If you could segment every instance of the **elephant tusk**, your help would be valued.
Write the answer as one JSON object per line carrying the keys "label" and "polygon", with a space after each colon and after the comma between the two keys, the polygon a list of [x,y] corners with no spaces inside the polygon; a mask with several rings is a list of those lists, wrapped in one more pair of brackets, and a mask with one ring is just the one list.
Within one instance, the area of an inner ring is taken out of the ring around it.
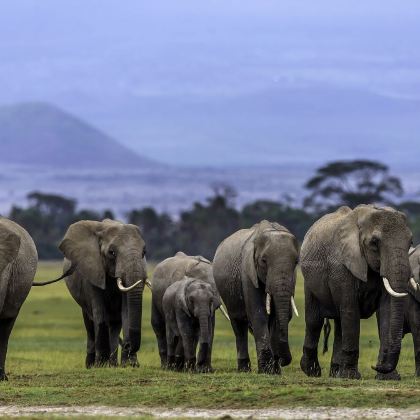
{"label": "elephant tusk", "polygon": [[385,277],[383,277],[383,280],[384,286],[386,290],[390,295],[394,297],[399,298],[407,296],[407,293],[403,293],[395,292],[392,288],[390,284],[388,279]]}
{"label": "elephant tusk", "polygon": [[222,313],[229,322],[230,320],[230,318],[226,310],[222,304],[219,308]]}
{"label": "elephant tusk", "polygon": [[147,286],[151,289],[152,289],[152,285],[150,281],[147,279],[145,281],[146,286]]}
{"label": "elephant tusk", "polygon": [[413,289],[416,291],[419,289],[419,285],[415,280],[413,277],[411,278],[410,279],[410,283]]}
{"label": "elephant tusk", "polygon": [[293,311],[298,318],[299,316],[299,314],[295,303],[294,298],[295,297],[291,296],[291,304]]}
{"label": "elephant tusk", "polygon": [[124,286],[122,281],[121,278],[118,278],[117,280],[117,284],[120,291],[125,292],[127,292],[131,290],[143,282],[145,280],[139,280],[131,286],[127,287]]}
{"label": "elephant tusk", "polygon": [[269,316],[271,313],[271,297],[269,293],[267,293],[266,296],[266,311]]}

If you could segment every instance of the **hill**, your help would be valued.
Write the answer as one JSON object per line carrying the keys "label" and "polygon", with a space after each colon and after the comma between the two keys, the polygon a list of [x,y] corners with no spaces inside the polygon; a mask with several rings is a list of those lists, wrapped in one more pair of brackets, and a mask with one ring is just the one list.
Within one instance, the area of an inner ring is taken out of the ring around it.
{"label": "hill", "polygon": [[55,167],[78,168],[101,168],[114,167],[135,168],[154,165],[153,162],[139,155],[122,145],[112,138],[78,118],[54,106],[44,103],[24,103],[16,105],[0,107],[0,142],[2,149],[0,156],[0,163]]}

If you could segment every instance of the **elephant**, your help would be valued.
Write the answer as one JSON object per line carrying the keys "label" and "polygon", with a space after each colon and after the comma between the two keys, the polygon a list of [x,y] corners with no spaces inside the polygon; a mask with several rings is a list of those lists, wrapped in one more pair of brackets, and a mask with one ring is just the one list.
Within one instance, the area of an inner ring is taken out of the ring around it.
{"label": "elephant", "polygon": [[34,243],[31,237],[26,230],[14,222],[4,217],[0,217],[0,381],[8,380],[5,369],[5,364],[9,338],[20,309],[30,291],[37,267],[38,259],[37,251]]}
{"label": "elephant", "polygon": [[86,368],[118,365],[118,349],[121,327],[123,331],[121,365],[138,366],[137,354],[141,344],[142,299],[145,282],[147,281],[146,250],[145,242],[137,226],[107,219],[101,222],[97,221],[83,220],[70,225],[59,247],[65,256],[64,269],[68,275],[65,281],[70,293],[81,308],[87,335]]}
{"label": "elephant", "polygon": [[[415,362],[415,375],[420,378],[420,283],[420,246],[415,247],[409,251],[409,259],[413,276],[410,280],[408,288],[409,295],[405,298],[403,335],[411,333],[413,338]],[[381,302],[381,306],[376,313],[380,340],[380,349],[378,357],[378,363],[382,363],[389,349],[386,320],[389,319],[390,304],[390,300],[388,296],[384,296]],[[400,380],[401,377],[396,369],[388,374],[377,373],[376,379],[381,380]]]}
{"label": "elephant", "polygon": [[223,241],[216,250],[213,262],[214,278],[220,294],[226,306],[236,338],[237,358],[238,371],[246,372],[252,370],[248,350],[248,329],[254,335],[256,345],[259,373],[281,374],[281,366],[289,365],[292,359],[288,339],[288,324],[292,317],[292,310],[297,314],[297,310],[293,299],[296,280],[295,274],[299,251],[296,238],[289,230],[277,223],[264,220],[250,228],[237,231]]}
{"label": "elephant", "polygon": [[[156,266],[151,282],[152,296],[151,319],[151,323],[157,339],[162,368],[174,368],[179,370],[183,369],[185,364],[184,349],[181,341],[179,340],[175,354],[175,363],[171,358],[170,362],[171,366],[168,366],[168,361],[166,333],[166,323],[165,314],[163,308],[163,297],[168,287],[175,283],[189,277],[194,279],[203,281],[212,286],[218,295],[216,286],[214,282],[212,266],[210,261],[200,256],[189,256],[182,252],[178,252],[172,257],[166,259]],[[211,371],[211,353],[215,320],[213,315],[211,321],[211,334],[206,363],[203,362],[203,367]],[[200,354],[198,358],[202,363],[204,357]]]}
{"label": "elephant", "polygon": [[304,281],[305,303],[305,336],[302,357],[300,363],[301,368],[307,376],[321,377],[321,370],[318,359],[317,349],[324,318],[334,319],[334,343],[329,376],[343,378],[360,379],[361,375],[358,369],[360,324],[360,319],[366,319],[373,315],[380,305],[381,299],[389,299],[390,311],[383,321],[387,323],[386,334],[389,340],[389,350],[385,357],[373,368],[380,373],[388,373],[394,370],[398,362],[401,346],[403,327],[404,301],[411,272],[408,254],[412,241],[412,234],[408,226],[406,215],[389,207],[379,207],[372,205],[360,205],[353,209],[343,206],[334,212],[323,216],[311,227],[305,236],[301,249],[300,260]]}
{"label": "elephant", "polygon": [[[175,355],[178,342],[182,342],[184,353],[186,369],[201,372],[211,372],[211,366],[207,364],[211,357],[211,345],[213,337],[215,312],[222,304],[218,293],[214,286],[203,280],[186,277],[170,285],[165,291],[162,302],[162,307],[165,315],[167,352],[167,362],[168,368],[176,368]],[[196,361],[196,353],[197,343],[199,343],[198,359]]]}

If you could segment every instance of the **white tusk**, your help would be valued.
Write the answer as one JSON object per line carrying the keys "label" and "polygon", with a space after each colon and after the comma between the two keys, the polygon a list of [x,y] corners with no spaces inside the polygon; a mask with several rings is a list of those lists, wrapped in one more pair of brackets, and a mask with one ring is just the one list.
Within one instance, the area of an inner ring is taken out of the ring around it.
{"label": "white tusk", "polygon": [[417,291],[419,289],[419,285],[415,280],[413,277],[411,278],[410,279],[410,283],[414,290]]}
{"label": "white tusk", "polygon": [[142,279],[137,281],[137,282],[132,285],[128,287],[125,287],[122,282],[121,278],[118,278],[117,281],[118,288],[123,292],[127,292],[131,290],[143,282],[143,280]]}
{"label": "white tusk", "polygon": [[266,311],[269,316],[271,312],[271,297],[269,293],[267,293],[266,298]]}
{"label": "white tusk", "polygon": [[226,310],[222,304],[219,308],[222,313],[229,322],[230,320],[230,318]]}
{"label": "white tusk", "polygon": [[383,277],[383,280],[384,286],[387,292],[392,296],[398,298],[407,296],[407,293],[403,293],[395,292],[392,288],[387,278]]}
{"label": "white tusk", "polygon": [[145,281],[146,286],[147,286],[151,289],[152,289],[152,285],[150,281],[147,279]]}
{"label": "white tusk", "polygon": [[294,298],[295,297],[291,296],[291,304],[293,311],[298,318],[299,316],[299,314],[295,303]]}

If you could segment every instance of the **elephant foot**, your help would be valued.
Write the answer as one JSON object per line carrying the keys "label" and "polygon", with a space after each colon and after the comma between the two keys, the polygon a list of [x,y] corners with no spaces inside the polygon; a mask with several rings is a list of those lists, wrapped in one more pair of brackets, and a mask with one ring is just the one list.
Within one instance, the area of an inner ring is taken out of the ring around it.
{"label": "elephant foot", "polygon": [[205,364],[197,364],[196,368],[196,372],[199,373],[213,373],[214,371],[211,365]]}
{"label": "elephant foot", "polygon": [[182,371],[182,370],[184,366],[185,361],[184,356],[180,356],[178,355],[176,356],[175,357],[174,364],[176,372],[177,371]]}
{"label": "elephant foot", "polygon": [[117,367],[118,365],[118,352],[116,351],[112,353],[109,359],[109,366],[112,367]]}
{"label": "elephant foot", "polygon": [[95,366],[95,353],[87,353],[86,356],[85,361],[85,365],[87,369],[89,369]]}
{"label": "elephant foot", "polygon": [[109,365],[109,354],[96,354],[95,357],[95,367],[108,367]]}
{"label": "elephant foot", "polygon": [[184,370],[187,371],[192,372],[196,371],[196,357],[189,359],[185,362]]}
{"label": "elephant foot", "polygon": [[260,354],[258,360],[258,373],[269,374],[280,374],[281,372],[280,363],[279,365],[279,360],[275,360],[270,349],[265,349],[260,352]]}
{"label": "elephant foot", "polygon": [[358,367],[343,367],[339,369],[337,376],[338,378],[347,379],[352,379],[359,380],[361,379],[361,375],[357,368]]}
{"label": "elephant foot", "polygon": [[[164,369],[168,368],[167,367],[167,354],[166,352],[164,353],[160,353],[161,364],[161,368]],[[127,359],[128,357],[128,352],[127,354]],[[123,357],[121,358],[123,359]],[[123,360],[122,361],[123,364]]]}
{"label": "elephant foot", "polygon": [[4,370],[5,369],[0,369],[0,381],[8,381],[8,378]]}
{"label": "elephant foot", "polygon": [[318,361],[317,354],[317,350],[315,349],[304,348],[302,357],[300,361],[300,366],[303,372],[309,377],[321,377],[321,368]]}
{"label": "elephant foot", "polygon": [[244,358],[246,359],[239,359],[237,360],[238,366],[238,372],[250,372],[251,370],[251,363],[249,358]]}
{"label": "elephant foot", "polygon": [[333,378],[337,378],[338,377],[338,373],[340,368],[340,365],[336,363],[331,363],[330,368],[329,377]]}
{"label": "elephant foot", "polygon": [[176,370],[176,367],[175,356],[168,356],[167,359],[166,369],[171,370]]}
{"label": "elephant foot", "polygon": [[384,380],[382,381],[391,380],[400,381],[401,379],[401,377],[397,370],[395,370],[387,374],[380,373],[378,372],[375,377],[376,380]]}

